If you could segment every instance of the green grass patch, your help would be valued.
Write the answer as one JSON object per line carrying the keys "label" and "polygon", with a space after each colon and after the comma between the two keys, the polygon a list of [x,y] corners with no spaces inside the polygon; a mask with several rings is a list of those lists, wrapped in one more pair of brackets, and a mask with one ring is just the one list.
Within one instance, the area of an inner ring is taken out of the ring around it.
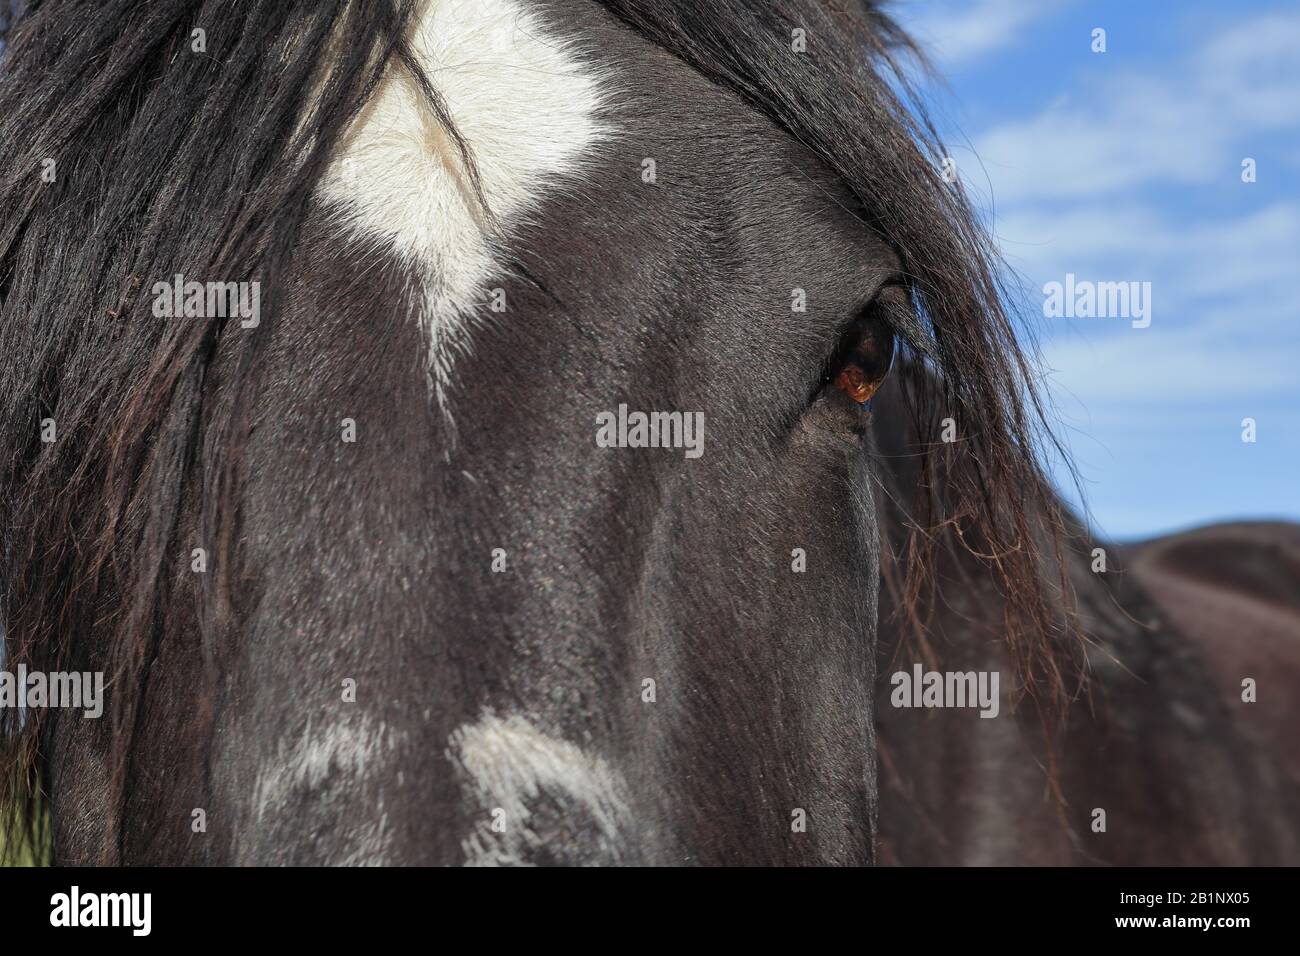
{"label": "green grass patch", "polygon": [[[42,839],[48,835],[47,818],[43,807],[39,809],[40,819],[37,829],[37,840],[47,845],[37,847],[21,830],[15,832],[0,826],[0,866],[15,867],[48,866],[48,842]],[[4,816],[11,816],[11,812],[5,809]]]}

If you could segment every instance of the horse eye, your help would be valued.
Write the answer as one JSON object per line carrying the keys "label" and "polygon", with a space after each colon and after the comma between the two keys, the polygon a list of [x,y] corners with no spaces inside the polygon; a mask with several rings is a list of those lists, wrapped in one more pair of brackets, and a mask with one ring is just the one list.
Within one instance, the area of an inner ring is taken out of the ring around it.
{"label": "horse eye", "polygon": [[892,365],[895,347],[894,333],[888,324],[876,317],[856,322],[833,374],[833,384],[857,403],[864,404],[870,400],[885,380]]}

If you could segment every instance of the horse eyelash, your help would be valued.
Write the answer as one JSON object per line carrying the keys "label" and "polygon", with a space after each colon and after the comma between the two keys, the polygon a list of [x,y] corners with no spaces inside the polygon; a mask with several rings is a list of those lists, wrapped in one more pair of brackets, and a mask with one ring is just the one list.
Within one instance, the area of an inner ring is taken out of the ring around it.
{"label": "horse eyelash", "polygon": [[[933,358],[937,353],[937,344],[932,331],[922,317],[917,307],[913,288],[904,277],[887,282],[880,290],[868,308],[878,311],[878,317],[888,325],[897,339],[896,346],[905,346],[907,350],[922,357]],[[899,289],[903,293],[901,298],[886,293],[891,289]]]}
{"label": "horse eyelash", "polygon": [[[911,350],[926,354],[930,352],[930,336],[911,308],[911,295],[904,279],[888,280],[864,307],[856,312],[839,330],[835,345],[827,359],[822,379],[827,383],[833,380],[845,356],[855,346],[865,324],[872,320],[882,322],[896,338],[895,348],[904,344]],[[906,301],[899,301],[898,297],[888,294],[890,289],[902,289]]]}

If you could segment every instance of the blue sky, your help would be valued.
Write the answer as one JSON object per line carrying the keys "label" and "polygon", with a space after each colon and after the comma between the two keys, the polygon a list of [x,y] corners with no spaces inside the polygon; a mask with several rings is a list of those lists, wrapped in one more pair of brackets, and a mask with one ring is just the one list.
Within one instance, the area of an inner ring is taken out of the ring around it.
{"label": "blue sky", "polygon": [[[1294,3],[1191,0],[898,0],[893,10],[931,52],[948,86],[929,86],[926,93],[963,181],[987,216],[1007,259],[1023,280],[1025,314],[1038,337],[1059,428],[1075,459],[1096,528],[1116,538],[1135,538],[1230,518],[1287,517],[1300,520],[1300,339],[1296,287],[1300,279],[1300,6]],[[1043,286],[1070,273],[1085,280],[1151,282],[1151,325],[1140,330],[1123,318],[1087,319],[1043,318]],[[1093,28],[1106,30],[1106,53],[1091,52]],[[1257,421],[1257,442],[1242,442],[1242,419]],[[1243,184],[1241,162],[1255,158],[1257,182]]]}

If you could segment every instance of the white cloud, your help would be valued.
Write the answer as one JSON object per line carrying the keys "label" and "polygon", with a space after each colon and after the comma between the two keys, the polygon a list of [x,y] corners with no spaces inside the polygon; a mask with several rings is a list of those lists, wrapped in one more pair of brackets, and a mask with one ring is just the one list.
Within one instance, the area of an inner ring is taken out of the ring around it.
{"label": "white cloud", "polygon": [[1110,199],[1084,205],[1071,205],[1059,211],[1040,207],[1018,208],[1000,217],[995,231],[1009,262],[1029,280],[1031,289],[1038,290],[1044,281],[1059,280],[1069,271],[1079,278],[1112,281],[1152,281],[1158,310],[1177,310],[1225,295],[1241,302],[1290,300],[1300,271],[1300,204],[1283,202],[1236,216],[1179,223],[1149,204],[1133,200],[1121,202]]}
{"label": "white cloud", "polygon": [[[1224,341],[1223,337],[1211,337],[1196,329],[1173,330],[1158,334],[1148,329],[1114,333],[1103,337],[1056,339],[1044,345],[1045,362],[1050,369],[1049,382],[1063,415],[1075,418],[1086,408],[1096,424],[1096,416],[1117,405],[1131,411],[1166,405],[1187,409],[1189,414],[1200,413],[1190,403],[1219,403],[1227,399],[1283,392],[1295,388],[1296,374],[1295,359],[1269,343]],[[1072,408],[1077,397],[1081,408]],[[1135,421],[1128,414],[1121,421]]]}
{"label": "white cloud", "polygon": [[1051,241],[1014,245],[1030,287],[1030,308],[1042,305],[1041,284],[1073,271],[1079,279],[1151,282],[1151,327],[1134,330],[1127,319],[1039,319],[1048,387],[1064,419],[1086,429],[1167,426],[1180,417],[1200,415],[1205,405],[1227,401],[1284,402],[1294,395],[1300,373],[1300,324],[1294,294],[1300,250],[1300,206],[1281,203],[1233,218],[1178,224],[1139,204],[1108,210],[1097,208],[1073,209],[1058,220],[1029,213],[1008,219],[1003,228],[1022,237],[1038,236]]}
{"label": "white cloud", "polygon": [[902,8],[896,12],[906,28],[946,70],[963,65],[995,52],[1013,43],[1030,24],[1055,12],[1070,0],[980,0],[961,3],[950,1],[922,5],[920,16],[910,17],[917,9]]}
{"label": "white cloud", "polygon": [[1291,127],[1300,121],[1300,12],[1256,18],[1213,38],[1172,70],[1111,72],[1104,63],[1105,54],[1097,54],[1098,77],[1080,96],[1060,96],[1037,116],[997,126],[975,141],[977,151],[992,181],[993,198],[999,203],[1040,199],[1095,197],[1150,183],[1185,184],[1209,182],[1238,175],[1240,158],[1251,153],[1251,134]]}
{"label": "white cloud", "polygon": [[[1294,397],[1300,370],[1300,315],[1294,290],[1300,277],[1300,201],[1284,200],[1255,206],[1253,187],[1239,182],[1240,158],[1267,135],[1275,148],[1278,128],[1300,125],[1300,57],[1300,13],[1254,18],[1206,39],[1199,50],[1170,69],[1159,66],[1102,81],[1056,101],[1035,116],[1001,125],[977,140],[977,150],[991,178],[997,207],[996,235],[1008,260],[1026,280],[1027,305],[1040,329],[1049,389],[1065,422],[1097,435],[1194,421],[1210,404],[1235,401],[1283,406]],[[1134,330],[1125,319],[1041,319],[1042,283],[1062,280],[1067,272],[1082,280],[1151,282],[1152,327]],[[1204,194],[1221,199],[1240,189],[1235,211],[1189,215]],[[1196,192],[1199,183],[1213,183],[1212,193]]]}
{"label": "white cloud", "polygon": [[[1294,511],[1293,476],[1300,432],[1300,311],[1295,290],[1300,274],[1300,198],[1282,185],[1300,165],[1300,11],[1238,19],[1226,29],[1204,32],[1192,54],[1177,59],[1091,56],[1056,89],[1044,87],[1042,109],[1000,123],[974,139],[979,162],[962,161],[963,177],[977,194],[990,187],[994,230],[1005,255],[1025,280],[1025,304],[1039,333],[1047,390],[1061,434],[1075,455],[1101,526],[1126,535],[1145,534],[1229,516]],[[1127,319],[1046,319],[1041,316],[1043,282],[1062,280],[1067,272],[1083,280],[1152,282],[1152,325],[1134,330]],[[1240,420],[1257,417],[1263,438],[1257,446],[1240,442]],[[1260,184],[1240,183],[1240,162],[1247,155],[1259,160]],[[1196,27],[1195,10],[1170,28]],[[1058,482],[1072,499],[1067,473],[1057,470]],[[1111,32],[1112,49],[1126,49]]]}

